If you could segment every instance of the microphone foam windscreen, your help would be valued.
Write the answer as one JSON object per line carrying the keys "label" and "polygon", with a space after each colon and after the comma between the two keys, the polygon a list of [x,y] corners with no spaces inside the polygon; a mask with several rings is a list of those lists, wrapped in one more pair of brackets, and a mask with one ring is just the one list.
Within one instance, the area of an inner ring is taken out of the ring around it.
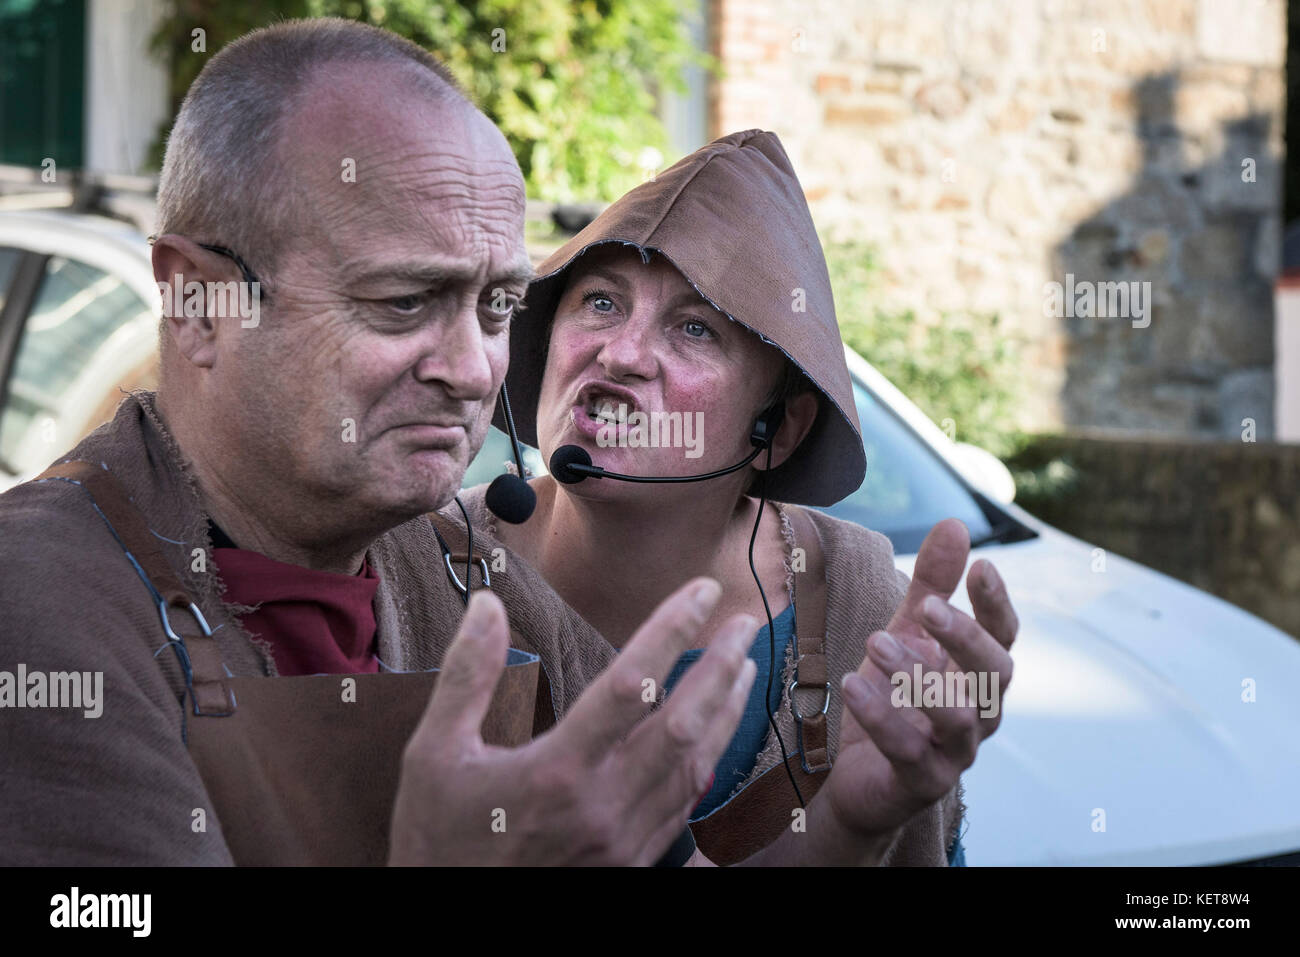
{"label": "microphone foam windscreen", "polygon": [[536,504],[536,495],[525,480],[512,474],[503,474],[496,477],[489,486],[485,496],[485,505],[497,517],[510,524],[522,524],[531,516]]}
{"label": "microphone foam windscreen", "polygon": [[590,466],[592,462],[591,458],[587,451],[576,445],[563,445],[552,454],[549,464],[550,473],[562,484],[576,484],[589,477],[587,473],[576,471],[568,467],[572,465]]}

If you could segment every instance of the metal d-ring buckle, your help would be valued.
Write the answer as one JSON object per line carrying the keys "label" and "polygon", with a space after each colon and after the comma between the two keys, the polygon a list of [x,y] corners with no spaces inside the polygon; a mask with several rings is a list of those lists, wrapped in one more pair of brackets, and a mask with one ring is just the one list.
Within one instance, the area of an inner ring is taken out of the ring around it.
{"label": "metal d-ring buckle", "polygon": [[[459,578],[453,566],[452,556],[450,552],[444,552],[444,563],[449,576],[455,586],[463,597],[468,597],[468,588]],[[482,573],[484,587],[491,587],[488,563],[486,559],[481,557],[477,560]]]}
{"label": "metal d-ring buckle", "polygon": [[[792,713],[797,721],[802,722],[806,716],[799,710],[794,694],[798,684],[797,678],[791,682],[788,690],[788,694],[790,698]],[[824,697],[822,706],[820,710],[820,715],[825,715],[828,713],[831,695],[831,686],[829,682],[824,683]]]}
{"label": "metal d-ring buckle", "polygon": [[[158,604],[160,616],[165,634],[181,662],[187,691],[194,702],[194,713],[198,716],[226,716],[225,712],[214,713],[201,711],[193,692],[193,665],[183,639],[175,632],[170,624],[167,611],[168,603],[165,599],[160,599]],[[208,638],[212,638],[212,631],[204,616],[196,604],[190,602],[187,608],[196,621],[203,636]],[[230,690],[231,706],[236,707],[233,690]]]}

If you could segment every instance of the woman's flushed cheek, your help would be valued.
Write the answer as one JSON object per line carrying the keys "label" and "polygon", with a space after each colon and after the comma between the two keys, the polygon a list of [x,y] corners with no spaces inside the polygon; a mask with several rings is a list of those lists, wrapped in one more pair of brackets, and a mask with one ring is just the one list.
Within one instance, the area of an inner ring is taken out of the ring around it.
{"label": "woman's flushed cheek", "polygon": [[742,445],[747,446],[749,424],[743,422],[734,398],[739,384],[711,376],[704,378],[696,376],[689,383],[684,381],[671,387],[664,395],[664,412],[681,412],[684,424],[688,416],[692,424],[691,435],[694,448],[689,450],[694,461],[716,465],[724,459],[730,460]]}

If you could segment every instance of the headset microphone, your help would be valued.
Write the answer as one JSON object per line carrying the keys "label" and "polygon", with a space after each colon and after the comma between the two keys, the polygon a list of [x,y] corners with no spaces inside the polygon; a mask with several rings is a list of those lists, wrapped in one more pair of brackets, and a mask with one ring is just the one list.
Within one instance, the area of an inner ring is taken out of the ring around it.
{"label": "headset microphone", "polygon": [[500,393],[500,399],[518,472],[517,476],[505,473],[492,480],[485,496],[485,505],[497,517],[510,524],[523,524],[532,514],[536,505],[536,495],[523,476],[525,474],[520,447],[510,406],[506,387],[503,382]]}
{"label": "headset microphone", "polygon": [[743,460],[727,468],[708,473],[684,476],[637,476],[611,472],[593,464],[589,453],[578,445],[564,445],[555,450],[549,462],[549,470],[555,479],[564,484],[576,484],[588,478],[608,478],[620,481],[644,483],[687,483],[707,480],[730,474],[750,464],[771,442],[784,417],[784,404],[777,403],[767,409],[756,421],[750,439],[755,450]]}

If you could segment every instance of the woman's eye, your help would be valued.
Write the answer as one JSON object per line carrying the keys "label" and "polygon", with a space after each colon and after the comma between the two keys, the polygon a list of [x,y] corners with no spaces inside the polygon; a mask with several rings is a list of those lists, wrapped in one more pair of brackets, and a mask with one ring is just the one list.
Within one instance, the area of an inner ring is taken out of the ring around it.
{"label": "woman's eye", "polygon": [[583,298],[583,302],[590,304],[593,309],[600,313],[607,313],[612,311],[614,307],[613,301],[604,293],[598,291],[594,291],[586,294]]}

